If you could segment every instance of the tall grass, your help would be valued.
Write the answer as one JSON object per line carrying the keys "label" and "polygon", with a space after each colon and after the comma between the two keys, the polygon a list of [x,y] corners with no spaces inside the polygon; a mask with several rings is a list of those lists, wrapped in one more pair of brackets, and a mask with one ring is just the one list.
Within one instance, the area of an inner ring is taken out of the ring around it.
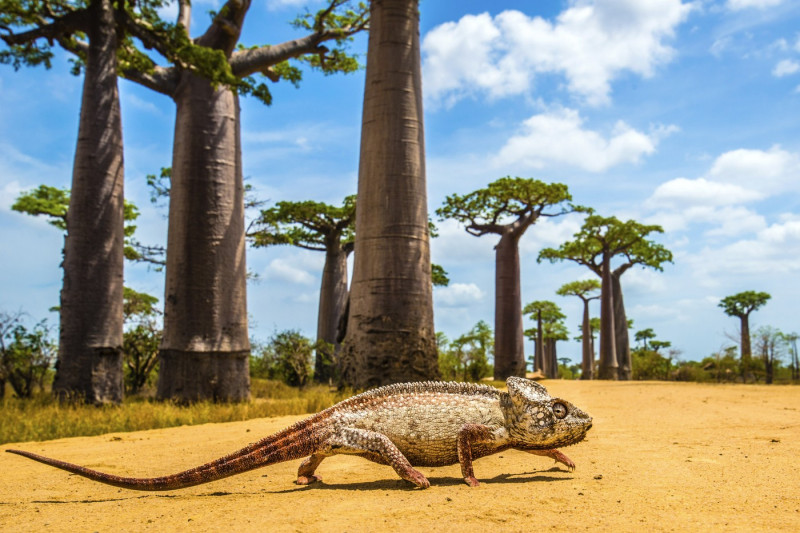
{"label": "tall grass", "polygon": [[158,402],[144,398],[129,398],[120,406],[92,406],[80,404],[60,404],[45,394],[29,399],[6,398],[0,402],[0,443],[47,440],[67,437],[96,435],[114,432],[124,432],[204,423],[237,421],[273,416],[296,415],[317,412],[349,396],[350,392],[332,391],[326,386],[312,386],[302,390],[296,389],[279,382],[263,380],[253,380],[251,387],[252,400],[248,403],[222,404],[203,402],[187,406],[168,402]]}

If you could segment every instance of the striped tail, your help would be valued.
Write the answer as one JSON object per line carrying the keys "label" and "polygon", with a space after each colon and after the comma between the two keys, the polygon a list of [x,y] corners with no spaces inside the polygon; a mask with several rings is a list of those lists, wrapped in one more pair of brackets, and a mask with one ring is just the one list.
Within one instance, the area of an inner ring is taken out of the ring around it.
{"label": "striped tail", "polygon": [[268,465],[304,457],[314,452],[317,448],[319,440],[312,435],[311,427],[313,417],[302,421],[280,432],[261,440],[224,457],[185,471],[161,477],[143,478],[123,477],[94,470],[81,466],[25,451],[9,449],[4,451],[19,455],[72,473],[102,483],[131,490],[152,491],[163,491],[174,490],[207,483]]}

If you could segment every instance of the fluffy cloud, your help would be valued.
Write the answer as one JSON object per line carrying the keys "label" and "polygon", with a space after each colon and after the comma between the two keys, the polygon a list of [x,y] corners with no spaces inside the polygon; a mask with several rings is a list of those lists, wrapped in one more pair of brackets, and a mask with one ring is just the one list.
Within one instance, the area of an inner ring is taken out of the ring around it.
{"label": "fluffy cloud", "polygon": [[569,90],[593,105],[608,103],[611,81],[626,70],[644,77],[652,76],[656,67],[671,60],[675,51],[664,42],[674,35],[675,28],[686,19],[692,7],[677,0],[615,0],[600,2],[589,0],[576,0],[552,22],[512,10],[491,17],[488,13],[465,16],[457,22],[449,22],[432,29],[423,39],[425,91],[432,103],[450,105],[459,99],[480,92],[492,98],[525,93],[531,89],[535,75],[545,73],[565,75]]}
{"label": "fluffy cloud", "polygon": [[457,307],[474,303],[483,300],[485,294],[476,284],[472,283],[467,284],[461,283],[453,283],[446,287],[436,288],[434,295],[437,304],[448,307]]}
{"label": "fluffy cloud", "polygon": [[751,8],[763,9],[776,6],[781,4],[784,0],[728,0],[727,7],[732,10],[735,11]]}
{"label": "fluffy cloud", "polygon": [[669,231],[682,231],[692,224],[704,224],[711,227],[704,232],[708,237],[730,237],[744,235],[759,235],[763,238],[776,232],[789,230],[769,229],[766,217],[743,205],[778,195],[800,190],[800,155],[787,151],[776,145],[768,150],[739,149],[724,153],[715,159],[707,173],[698,179],[677,178],[659,185],[644,205],[656,212],[648,218],[648,222],[660,224]]}
{"label": "fluffy cloud", "polygon": [[593,172],[601,172],[618,164],[638,162],[642,156],[652,154],[661,138],[675,129],[674,127],[659,128],[648,135],[634,129],[622,121],[618,121],[608,136],[583,128],[583,120],[575,109],[558,109],[533,116],[523,122],[522,131],[509,139],[496,158],[495,163],[504,165],[519,163],[535,168],[542,168],[550,164],[564,164],[578,167]]}
{"label": "fluffy cloud", "polygon": [[800,155],[785,150],[776,145],[768,150],[738,149],[724,153],[716,158],[705,176],[696,179],[676,178],[658,186],[645,205],[651,208],[674,208],[683,209],[694,206],[729,206],[748,203],[766,198],[773,195],[800,189]]}
{"label": "fluffy cloud", "polygon": [[764,198],[763,193],[732,184],[710,181],[704,178],[692,179],[676,178],[658,186],[653,194],[647,201],[647,205],[651,206],[670,207],[677,208],[695,205],[712,206],[719,206],[746,203]]}
{"label": "fluffy cloud", "polygon": [[700,254],[687,258],[692,268],[698,275],[708,277],[709,282],[713,283],[715,277],[722,272],[729,274],[772,275],[794,273],[800,273],[800,262],[796,260],[800,255],[800,218],[796,215],[784,215],[780,221],[765,227],[755,234],[753,238],[740,240],[718,248],[706,248]]}
{"label": "fluffy cloud", "polygon": [[800,183],[800,155],[782,149],[778,144],[766,151],[747,149],[740,149],[727,152],[719,156],[715,161],[708,174],[708,178],[718,182],[734,184],[756,189],[766,194],[772,195],[790,190],[797,190]]}
{"label": "fluffy cloud", "polygon": [[266,268],[264,274],[265,278],[284,281],[296,284],[307,285],[312,285],[317,282],[317,277],[307,271],[314,265],[321,271],[321,268],[316,261],[311,260],[305,253],[291,256],[273,259]]}
{"label": "fluffy cloud", "polygon": [[793,60],[786,59],[780,61],[775,67],[772,72],[773,76],[778,77],[782,77],[796,73],[800,68],[800,63]]}

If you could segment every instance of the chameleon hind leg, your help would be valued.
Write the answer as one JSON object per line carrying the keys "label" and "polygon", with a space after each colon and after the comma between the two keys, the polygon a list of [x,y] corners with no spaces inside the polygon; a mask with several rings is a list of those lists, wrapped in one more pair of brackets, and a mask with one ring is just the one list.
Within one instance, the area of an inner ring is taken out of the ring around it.
{"label": "chameleon hind leg", "polygon": [[299,467],[297,477],[296,484],[301,485],[306,485],[323,480],[321,476],[314,474],[315,470],[326,456],[323,454],[315,453],[304,460]]}
{"label": "chameleon hind leg", "polygon": [[343,428],[327,440],[324,449],[324,455],[343,454],[359,455],[375,462],[391,466],[401,478],[408,481],[421,488],[428,488],[430,484],[426,477],[414,468],[405,456],[389,438],[382,434],[374,431],[352,428]]}

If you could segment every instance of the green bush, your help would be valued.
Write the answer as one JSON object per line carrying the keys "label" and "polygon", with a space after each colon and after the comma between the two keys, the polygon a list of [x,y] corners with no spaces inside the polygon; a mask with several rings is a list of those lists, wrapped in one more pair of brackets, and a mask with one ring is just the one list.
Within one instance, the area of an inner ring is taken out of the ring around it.
{"label": "green bush", "polygon": [[254,344],[255,348],[252,352],[250,366],[252,377],[280,380],[289,385],[303,388],[307,386],[313,374],[313,354],[317,346],[309,339],[296,330],[287,330],[274,333],[267,345]]}
{"label": "green bush", "polygon": [[0,398],[4,396],[6,383],[10,385],[17,397],[24,398],[30,398],[36,389],[43,390],[51,365],[55,359],[56,349],[55,343],[50,339],[50,329],[44,320],[36,324],[32,329],[28,330],[21,320],[22,312],[12,315],[5,313],[0,313]]}

